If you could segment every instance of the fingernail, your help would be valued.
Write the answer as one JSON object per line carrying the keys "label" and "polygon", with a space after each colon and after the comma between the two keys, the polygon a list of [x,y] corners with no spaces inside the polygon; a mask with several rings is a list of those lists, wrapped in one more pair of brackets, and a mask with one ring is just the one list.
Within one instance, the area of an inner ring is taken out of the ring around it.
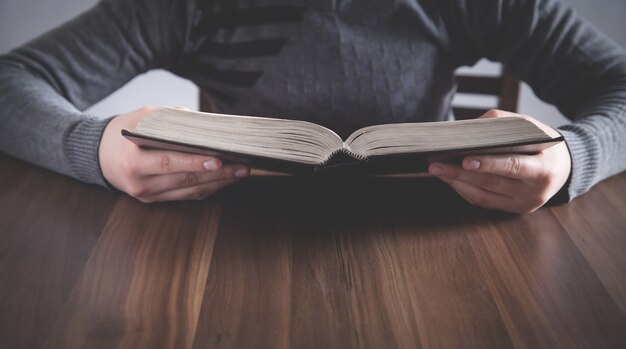
{"label": "fingernail", "polygon": [[472,160],[466,162],[465,169],[471,170],[475,170],[479,168],[480,166],[480,162],[476,160],[472,159]]}
{"label": "fingernail", "polygon": [[209,171],[214,171],[219,169],[219,165],[217,161],[213,160],[208,160],[203,163],[204,168]]}
{"label": "fingernail", "polygon": [[445,174],[445,170],[443,167],[436,165],[435,165],[431,167],[431,174],[432,174],[436,176],[440,176]]}
{"label": "fingernail", "polygon": [[234,174],[236,178],[242,178],[248,176],[249,172],[247,167],[242,167],[238,169],[237,169]]}

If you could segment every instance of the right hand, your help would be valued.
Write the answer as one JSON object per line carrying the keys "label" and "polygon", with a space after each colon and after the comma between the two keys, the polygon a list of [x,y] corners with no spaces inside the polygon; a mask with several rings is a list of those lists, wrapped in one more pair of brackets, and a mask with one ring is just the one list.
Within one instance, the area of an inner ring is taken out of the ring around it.
{"label": "right hand", "polygon": [[201,200],[214,193],[220,189],[249,175],[249,170],[246,166],[238,164],[222,164],[219,158],[209,156],[162,150],[146,149],[138,146],[121,136],[121,129],[134,129],[142,118],[156,110],[156,108],[145,107],[126,114],[119,115],[110,121],[103,133],[99,149],[99,160],[103,175],[110,184],[145,203],[162,201],[185,200]]}

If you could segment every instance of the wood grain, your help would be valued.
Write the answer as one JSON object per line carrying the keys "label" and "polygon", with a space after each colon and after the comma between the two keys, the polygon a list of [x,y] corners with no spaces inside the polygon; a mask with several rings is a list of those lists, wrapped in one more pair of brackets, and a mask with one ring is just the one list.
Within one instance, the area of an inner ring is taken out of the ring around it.
{"label": "wood grain", "polygon": [[127,196],[77,182],[0,154],[0,348],[244,348],[360,348],[624,348],[626,342],[626,173],[613,177],[567,205],[544,208],[530,215],[516,216],[471,207],[445,185],[430,178],[355,178],[339,180],[290,177],[260,177],[248,179],[204,201],[145,205]]}
{"label": "wood grain", "polygon": [[68,348],[98,347],[137,348],[175,347],[190,348],[195,334],[197,321],[219,219],[219,209],[208,203],[195,205],[190,203],[174,204],[143,205],[132,199],[125,197],[119,200],[76,285],[58,322],[51,343],[51,347]]}
{"label": "wood grain", "polygon": [[475,232],[468,234],[472,248],[480,258],[480,267],[487,280],[487,284],[497,303],[499,311],[516,347],[521,348],[553,347],[567,348],[616,347],[624,341],[625,318],[584,258],[552,215],[551,210],[541,210],[536,213],[517,218],[513,221],[490,222],[482,226],[473,226]]}
{"label": "wood grain", "polygon": [[116,200],[116,195],[96,186],[80,185],[79,191],[74,180],[31,166],[0,154],[0,348],[40,348],[51,331],[51,325],[59,315],[98,238]]}
{"label": "wood grain", "polygon": [[576,246],[580,250],[623,313],[626,314],[626,250],[619,250],[618,246],[626,246],[626,176],[623,174],[609,179],[604,183],[584,196],[573,201],[569,205],[553,208],[554,214]]}

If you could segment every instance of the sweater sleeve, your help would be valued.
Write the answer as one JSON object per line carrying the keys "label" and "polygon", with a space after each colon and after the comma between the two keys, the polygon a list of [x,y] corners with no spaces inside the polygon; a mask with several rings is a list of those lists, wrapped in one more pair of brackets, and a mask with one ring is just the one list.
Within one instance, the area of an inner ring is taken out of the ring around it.
{"label": "sweater sleeve", "polygon": [[0,150],[27,161],[90,183],[105,184],[99,165],[98,150],[101,134],[108,121],[83,113],[85,109],[114,91],[134,77],[148,70],[167,66],[174,63],[183,52],[188,29],[187,20],[190,16],[190,1],[162,0],[105,0],[80,16],[56,29],[0,57]]}
{"label": "sweater sleeve", "polygon": [[431,27],[443,30],[438,34],[443,44],[461,64],[470,64],[483,57],[504,63],[516,76],[528,83],[540,98],[558,107],[561,112],[573,122],[559,128],[567,143],[572,159],[572,172],[566,188],[569,200],[584,193],[599,181],[626,169],[626,79],[626,53],[620,47],[579,17],[572,9],[556,0],[458,0],[454,9],[443,9],[439,18],[433,21]]}

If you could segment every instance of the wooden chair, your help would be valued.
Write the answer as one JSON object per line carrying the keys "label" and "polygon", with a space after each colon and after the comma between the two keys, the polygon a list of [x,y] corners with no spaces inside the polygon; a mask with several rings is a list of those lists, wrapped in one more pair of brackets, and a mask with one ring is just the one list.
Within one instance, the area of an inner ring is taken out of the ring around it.
{"label": "wooden chair", "polygon": [[[486,95],[498,97],[498,109],[514,112],[517,112],[519,100],[519,89],[520,83],[509,71],[503,68],[500,76],[485,77],[481,76],[457,75],[457,93],[462,93]],[[479,116],[491,108],[465,107],[453,107],[453,112],[457,120],[471,119]]]}
{"label": "wooden chair", "polygon": [[210,96],[201,90],[199,92],[199,105],[200,111],[205,112],[209,112],[213,111],[212,102]]}
{"label": "wooden chair", "polygon": [[[489,77],[481,76],[459,75],[456,77],[458,86],[457,93],[462,93],[498,96],[498,109],[517,112],[519,96],[519,82],[508,70],[503,69],[501,76],[495,76]],[[454,114],[457,120],[469,119],[478,117],[488,110],[484,108],[464,107],[453,107]],[[199,97],[200,111],[210,112],[212,108],[211,98],[205,93],[200,90]]]}

